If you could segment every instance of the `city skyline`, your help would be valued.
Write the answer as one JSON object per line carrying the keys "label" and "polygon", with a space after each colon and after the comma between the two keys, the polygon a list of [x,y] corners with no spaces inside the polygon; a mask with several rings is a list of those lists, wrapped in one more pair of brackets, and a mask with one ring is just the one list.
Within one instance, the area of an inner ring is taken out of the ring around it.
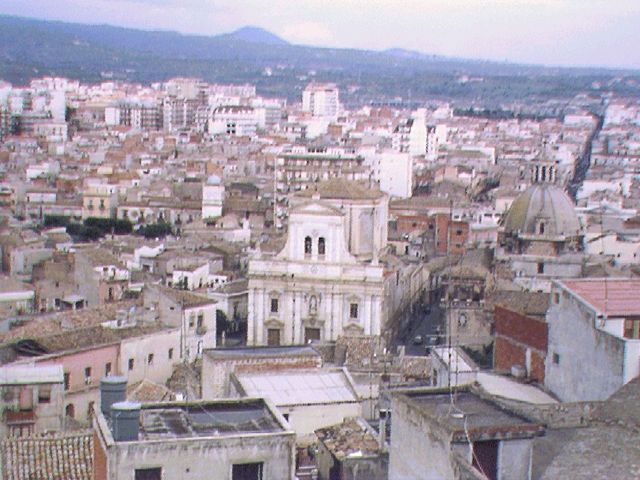
{"label": "city skyline", "polygon": [[115,0],[61,0],[53,3],[42,0],[8,0],[0,9],[1,14],[71,22],[112,25],[149,30],[168,30],[193,35],[217,35],[231,32],[248,25],[261,27],[292,43],[324,47],[378,50],[401,48],[442,56],[556,66],[579,66],[629,68],[640,68],[640,48],[634,40],[635,27],[640,20],[640,3],[624,0],[605,6],[593,0],[457,0],[453,2],[441,0],[407,0],[399,9],[397,3],[386,0],[334,0],[328,4],[313,0],[300,5],[289,0],[275,0],[267,6],[254,0],[242,0],[231,5],[215,0]]}

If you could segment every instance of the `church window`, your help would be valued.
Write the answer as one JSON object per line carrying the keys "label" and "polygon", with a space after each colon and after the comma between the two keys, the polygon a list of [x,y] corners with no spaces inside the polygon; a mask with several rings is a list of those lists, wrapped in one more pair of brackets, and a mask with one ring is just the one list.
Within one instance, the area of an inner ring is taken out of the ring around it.
{"label": "church window", "polygon": [[270,303],[270,312],[273,313],[278,313],[279,307],[279,300],[276,298],[271,298]]}
{"label": "church window", "polygon": [[540,274],[544,274],[544,263],[538,263],[537,266],[537,273]]}
{"label": "church window", "polygon": [[318,241],[318,255],[325,255],[326,249],[326,244],[325,239],[324,237],[320,237]]}
{"label": "church window", "polygon": [[349,315],[350,319],[358,319],[358,304],[356,303],[350,303]]}
{"label": "church window", "polygon": [[312,240],[310,236],[306,236],[304,242],[304,252],[306,255],[310,255],[312,252]]}
{"label": "church window", "polygon": [[539,234],[545,234],[546,228],[546,224],[543,222],[542,221],[539,225]]}

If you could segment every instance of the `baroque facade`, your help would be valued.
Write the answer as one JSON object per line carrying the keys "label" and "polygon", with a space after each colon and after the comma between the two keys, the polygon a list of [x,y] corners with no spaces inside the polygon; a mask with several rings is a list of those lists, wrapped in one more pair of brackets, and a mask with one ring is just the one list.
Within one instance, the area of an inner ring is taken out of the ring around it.
{"label": "baroque facade", "polygon": [[356,228],[364,228],[361,223],[362,215],[354,216],[351,203],[367,201],[372,218],[386,218],[378,210],[386,211],[388,198],[380,192],[366,200],[351,194],[347,184],[343,190],[341,206],[337,206],[335,190],[333,195],[326,189],[291,210],[287,240],[284,249],[272,258],[260,254],[249,263],[248,281],[249,299],[247,345],[296,345],[316,340],[333,341],[345,334],[380,335],[385,323],[383,266],[378,263],[379,250],[384,246],[376,233],[379,222],[365,222],[368,231],[355,235]]}

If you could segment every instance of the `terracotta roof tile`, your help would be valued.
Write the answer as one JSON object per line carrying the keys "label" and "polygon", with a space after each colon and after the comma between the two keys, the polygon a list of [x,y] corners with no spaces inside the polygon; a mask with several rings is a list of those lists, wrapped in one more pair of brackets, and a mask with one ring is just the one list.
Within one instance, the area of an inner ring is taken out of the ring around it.
{"label": "terracotta roof tile", "polygon": [[51,480],[56,479],[93,480],[93,438],[90,431],[84,431],[80,433],[48,435],[6,439],[2,441],[3,475],[5,480]]}
{"label": "terracotta roof tile", "polygon": [[363,423],[359,422],[355,419],[347,419],[343,423],[326,428],[316,430],[316,436],[322,441],[329,451],[333,453],[337,459],[341,460],[354,453],[360,452],[364,455],[371,455],[378,454],[379,450],[378,440],[373,435],[370,429]]}
{"label": "terracotta roof tile", "polygon": [[608,279],[588,279],[558,282],[558,283],[603,314],[610,316],[640,315],[640,296],[636,295],[640,287],[640,280],[634,279],[606,278]]}

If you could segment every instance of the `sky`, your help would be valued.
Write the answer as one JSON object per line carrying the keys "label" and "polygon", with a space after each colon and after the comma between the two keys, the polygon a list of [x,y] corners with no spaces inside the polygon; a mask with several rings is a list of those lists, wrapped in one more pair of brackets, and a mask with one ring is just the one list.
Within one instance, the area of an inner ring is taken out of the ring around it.
{"label": "sky", "polygon": [[187,34],[212,35],[227,33],[248,25],[261,27],[292,43],[325,47],[382,50],[389,48],[401,48],[443,56],[559,66],[590,66],[640,69],[640,0],[316,0],[6,0],[0,1],[0,14],[84,23],[100,23],[149,30],[172,30]]}

